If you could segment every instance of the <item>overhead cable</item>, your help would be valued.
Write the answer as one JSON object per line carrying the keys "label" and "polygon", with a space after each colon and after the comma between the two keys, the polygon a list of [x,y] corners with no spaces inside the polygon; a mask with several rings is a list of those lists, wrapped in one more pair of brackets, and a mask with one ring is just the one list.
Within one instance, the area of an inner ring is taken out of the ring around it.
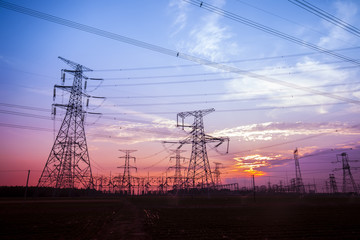
{"label": "overhead cable", "polygon": [[313,14],[327,21],[344,30],[358,37],[360,37],[360,29],[346,22],[327,12],[323,10],[304,0],[288,0],[288,1]]}
{"label": "overhead cable", "polygon": [[[181,105],[206,104],[223,103],[234,102],[238,102],[245,101],[243,102],[253,101],[257,101],[275,99],[290,98],[292,99],[298,97],[306,97],[314,95],[312,94],[303,94],[301,95],[288,95],[272,97],[263,97],[245,98],[241,98],[217,100],[196,101],[178,102],[169,102],[155,103],[151,103],[147,102],[147,103],[125,104],[117,104],[105,105],[103,106],[122,107],[127,107],[131,106],[132,107],[153,106],[160,106],[177,105]],[[340,93],[359,92],[360,90],[360,89],[353,89],[355,90],[340,91],[336,93]]]}
{"label": "overhead cable", "polygon": [[320,52],[339,59],[350,62],[358,66],[360,65],[359,61],[337,53],[326,49],[316,45],[297,38],[284,33],[256,22],[238,15],[222,9],[199,0],[182,0],[188,3],[196,6],[206,10],[224,17],[246,25],[270,34],[281,38],[316,51]]}
{"label": "overhead cable", "polygon": [[[140,67],[124,68],[102,69],[97,69],[93,70],[93,72],[97,72],[126,71],[139,71],[148,70],[167,69],[178,68],[195,67],[200,66],[202,65],[194,64],[182,64],[180,65],[166,65],[158,66]],[[253,62],[269,60],[283,59],[297,57],[315,55],[320,54],[322,53],[316,52],[306,52],[304,53],[290,54],[266,57],[256,58],[250,58],[235,60],[219,62],[223,64],[232,63]],[[355,46],[357,47],[342,48],[330,50],[334,52],[341,51],[357,50],[360,49],[360,46]],[[330,63],[336,63],[343,62],[343,60],[339,61],[333,62]]]}
{"label": "overhead cable", "polygon": [[[242,70],[238,68],[214,62],[190,55],[151,44],[113,33],[65,19],[20,6],[15,4],[10,3],[0,0],[0,7],[1,7],[27,15],[65,26],[100,36],[118,41],[167,55],[180,58],[228,72],[235,73],[241,75],[284,86],[320,95],[354,104],[360,105],[360,101],[343,97],[312,89],[292,83],[258,74]],[[353,60],[331,51],[314,46],[314,50],[325,53],[356,64],[356,65],[360,65],[358,61]],[[217,13],[222,14],[228,13],[222,10],[207,4],[204,5],[209,6],[209,9],[215,9]],[[199,1],[186,1],[195,4],[191,2],[203,3]],[[309,47],[313,45],[308,44]],[[272,32],[276,33],[276,30]],[[302,39],[300,43],[303,43]]]}

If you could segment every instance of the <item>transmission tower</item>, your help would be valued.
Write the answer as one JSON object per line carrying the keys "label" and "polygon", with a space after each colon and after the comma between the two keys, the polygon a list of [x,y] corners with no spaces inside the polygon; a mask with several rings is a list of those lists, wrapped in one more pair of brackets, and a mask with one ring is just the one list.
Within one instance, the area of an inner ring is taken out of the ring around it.
{"label": "transmission tower", "polygon": [[[57,87],[69,92],[70,96],[68,104],[53,104],[54,108],[55,106],[66,108],[66,113],[51,150],[47,161],[38,182],[38,187],[71,188],[93,188],[94,186],[90,161],[87,145],[84,124],[85,112],[83,109],[83,96],[88,96],[83,91],[83,78],[88,79],[83,75],[83,71],[92,71],[91,69],[66,59],[58,57],[75,70],[62,70],[63,83],[65,79],[65,72],[74,76],[73,85],[71,86],[55,85],[54,90],[54,100]],[[52,114],[57,112],[55,107]]]}
{"label": "transmission tower", "polygon": [[338,169],[334,169],[337,170],[343,170],[343,181],[342,192],[345,193],[349,192],[358,193],[358,190],[355,182],[352,175],[349,162],[348,155],[348,154],[344,152],[340,154],[337,154],[337,161],[339,162],[338,156],[339,158],[341,155],[342,168]]}
{"label": "transmission tower", "polygon": [[299,161],[298,154],[298,150],[297,147],[294,151],[295,169],[296,175],[295,182],[295,186],[296,192],[301,194],[305,193],[305,189],[302,178],[301,174]]}
{"label": "transmission tower", "polygon": [[[212,112],[216,110],[212,108],[213,109],[199,110],[195,111],[183,112],[177,114],[177,127],[182,127],[183,129],[186,127],[191,128],[190,136],[184,140],[179,141],[180,145],[178,149],[184,144],[192,144],[192,150],[186,177],[186,186],[190,188],[207,188],[214,187],[214,183],[209,162],[206,148],[206,144],[212,142],[219,142],[215,147],[217,147],[225,141],[229,142],[229,138],[225,137],[213,137],[205,134],[203,121],[203,117]],[[190,116],[194,116],[194,121],[192,125],[185,125],[184,120]],[[181,124],[179,124],[179,118],[181,118]]]}
{"label": "transmission tower", "polygon": [[223,163],[215,162],[214,161],[215,166],[214,175],[214,182],[216,186],[218,186],[222,185],[221,179],[220,174],[221,176],[220,167],[222,164]]}
{"label": "transmission tower", "polygon": [[125,159],[125,163],[123,166],[117,167],[119,168],[123,168],[124,170],[124,171],[121,182],[121,187],[122,189],[126,189],[127,187],[128,194],[131,194],[132,192],[132,187],[133,185],[131,179],[132,181],[132,177],[130,173],[130,169],[135,169],[137,172],[137,168],[133,166],[130,166],[130,159],[133,159],[134,163],[136,162],[136,158],[131,156],[129,154],[138,150],[118,150],[125,153],[125,156],[120,157],[118,158],[123,158]]}
{"label": "transmission tower", "polygon": [[329,174],[330,191],[330,193],[337,193],[338,191],[337,185],[334,174]]}
{"label": "transmission tower", "polygon": [[177,150],[171,150],[175,153],[175,157],[170,157],[170,161],[173,161],[171,160],[175,159],[175,166],[172,166],[167,169],[170,169],[175,168],[175,174],[173,178],[173,188],[175,189],[179,189],[183,183],[183,177],[182,179],[181,169],[186,167],[181,166],[181,159],[184,163],[185,159],[184,157],[181,157],[181,152],[185,152],[185,150],[175,149]]}

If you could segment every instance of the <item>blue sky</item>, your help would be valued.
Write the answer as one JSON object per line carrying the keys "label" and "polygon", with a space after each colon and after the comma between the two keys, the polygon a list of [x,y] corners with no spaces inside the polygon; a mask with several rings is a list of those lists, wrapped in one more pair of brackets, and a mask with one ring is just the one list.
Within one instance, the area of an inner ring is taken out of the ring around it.
{"label": "blue sky", "polygon": [[[0,168],[4,170],[34,170],[33,183],[37,181],[36,176],[42,170],[53,143],[53,120],[38,118],[40,116],[51,118],[52,93],[54,84],[60,84],[60,70],[69,67],[56,57],[61,56],[84,65],[96,71],[86,73],[90,77],[105,79],[100,86],[95,82],[89,82],[88,93],[97,96],[107,97],[106,101],[91,99],[89,111],[104,113],[100,119],[88,116],[87,121],[88,145],[95,174],[119,173],[119,149],[137,149],[136,156],[140,175],[146,175],[148,171],[155,175],[163,174],[170,164],[169,160],[171,153],[167,150],[175,147],[161,144],[162,140],[180,140],[188,134],[175,126],[176,113],[211,108],[217,110],[204,118],[206,132],[214,136],[230,136],[230,154],[223,155],[209,148],[210,162],[224,162],[224,176],[234,181],[248,177],[249,170],[265,174],[261,181],[267,182],[270,175],[274,182],[294,177],[293,151],[297,146],[301,155],[330,150],[316,157],[300,160],[307,182],[315,180],[322,184],[335,167],[336,153],[347,151],[351,159],[360,159],[359,144],[359,67],[355,64],[329,56],[250,27],[182,1],[109,1],[105,3],[97,1],[10,1],[15,4],[182,53],[246,71],[308,88],[304,91],[265,81],[247,74],[235,74],[189,61],[63,26],[5,9],[0,7],[0,27],[2,34],[0,49],[1,88],[0,102],[13,105],[1,105],[1,157]],[[230,0],[205,2],[322,48],[334,51],[349,58],[358,59],[360,38],[347,32],[285,0],[273,1]],[[319,1],[311,3],[354,26],[360,26],[360,3],[356,1]],[[315,94],[308,89],[356,100],[358,104],[352,104],[336,99]],[[67,102],[67,95],[62,96],[59,90],[55,103]],[[55,129],[59,127],[63,116],[59,109]],[[6,184],[11,184],[6,175],[11,173],[3,173],[0,180]],[[50,130],[29,130],[28,126]],[[185,155],[190,157],[190,149],[187,145]],[[353,171],[359,184],[359,171]],[[27,126],[22,130],[9,125]],[[68,75],[67,84],[71,84],[71,79]],[[23,106],[38,108],[31,110]]]}

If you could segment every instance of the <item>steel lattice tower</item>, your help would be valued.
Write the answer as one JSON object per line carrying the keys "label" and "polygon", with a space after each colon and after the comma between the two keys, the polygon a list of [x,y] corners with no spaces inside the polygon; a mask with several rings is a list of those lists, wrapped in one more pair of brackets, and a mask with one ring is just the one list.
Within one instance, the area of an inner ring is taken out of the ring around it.
{"label": "steel lattice tower", "polygon": [[125,163],[123,166],[117,167],[119,168],[123,168],[124,170],[124,171],[121,182],[121,189],[126,189],[127,187],[128,193],[129,194],[131,194],[131,190],[133,185],[131,179],[132,181],[132,178],[130,172],[131,167],[137,171],[137,168],[133,166],[130,166],[130,159],[133,159],[134,163],[136,162],[136,158],[131,156],[129,154],[138,150],[118,150],[125,153],[125,156],[124,156],[118,158],[123,158],[125,159]]}
{"label": "steel lattice tower", "polygon": [[220,167],[222,164],[223,163],[215,162],[214,161],[215,166],[214,175],[214,181],[215,185],[219,186],[222,185],[221,176]]}
{"label": "steel lattice tower", "polygon": [[337,185],[334,174],[329,174],[330,191],[330,193],[337,193],[338,191]]}
{"label": "steel lattice tower", "polygon": [[[213,142],[219,142],[216,147],[223,143],[225,141],[229,142],[229,138],[218,137],[218,138],[210,136],[205,134],[203,121],[203,117],[212,112],[216,110],[212,108],[213,109],[199,110],[195,111],[183,112],[177,114],[177,126],[182,128],[187,127],[191,128],[191,136],[188,138],[180,142],[181,146],[179,148],[184,144],[192,144],[192,150],[189,165],[187,172],[186,182],[186,186],[190,188],[205,188],[214,187],[214,183],[209,162],[206,147],[206,143]],[[193,124],[188,126],[184,125],[184,119],[189,116],[193,116],[194,120]],[[180,125],[179,123],[179,118],[183,119]]]}
{"label": "steel lattice tower", "polygon": [[[340,155],[342,159],[342,168],[341,168],[343,171],[343,182],[342,191],[343,193],[350,192],[358,193],[358,190],[356,184],[354,180],[351,172],[349,163],[348,154],[344,152],[345,153],[341,153]],[[338,154],[337,157],[339,156]]]}
{"label": "steel lattice tower", "polygon": [[295,183],[296,192],[301,194],[305,193],[305,189],[302,178],[301,173],[299,161],[298,155],[298,151],[297,147],[294,151],[295,169],[296,174]]}
{"label": "steel lattice tower", "polygon": [[175,168],[175,174],[173,178],[174,179],[173,184],[173,188],[175,189],[179,189],[181,186],[183,182],[182,174],[181,173],[181,169],[185,167],[181,166],[181,160],[183,160],[184,162],[185,158],[183,157],[181,157],[181,152],[185,152],[185,150],[181,150],[177,149],[175,150],[171,150],[175,153],[175,157],[170,157],[170,161],[173,159],[175,159],[175,166],[172,166],[167,169],[170,169]]}
{"label": "steel lattice tower", "polygon": [[60,88],[70,92],[70,97],[67,105],[59,104],[54,104],[54,106],[64,107],[66,109],[66,113],[44,168],[38,182],[38,187],[71,188],[93,188],[94,186],[90,161],[87,145],[84,124],[85,110],[84,112],[82,102],[84,93],[82,79],[84,78],[83,71],[92,71],[91,69],[66,59],[58,57],[74,69],[75,70],[64,70],[64,72],[72,74],[74,78],[72,86],[61,86],[55,85],[54,92],[54,98],[55,96],[55,88]]}

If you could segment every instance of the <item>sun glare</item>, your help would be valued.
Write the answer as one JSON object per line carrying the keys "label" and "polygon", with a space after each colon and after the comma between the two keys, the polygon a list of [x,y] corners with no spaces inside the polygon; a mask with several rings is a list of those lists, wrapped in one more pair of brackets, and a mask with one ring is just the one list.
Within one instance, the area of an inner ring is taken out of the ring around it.
{"label": "sun glare", "polygon": [[258,168],[264,167],[268,167],[272,166],[270,161],[280,157],[280,155],[277,155],[273,157],[267,156],[263,156],[259,154],[254,154],[256,155],[250,155],[242,157],[235,157],[234,160],[236,161],[234,165],[233,166],[232,172],[237,172],[244,175],[249,175],[262,176],[266,175],[266,172],[262,170],[258,170]]}

